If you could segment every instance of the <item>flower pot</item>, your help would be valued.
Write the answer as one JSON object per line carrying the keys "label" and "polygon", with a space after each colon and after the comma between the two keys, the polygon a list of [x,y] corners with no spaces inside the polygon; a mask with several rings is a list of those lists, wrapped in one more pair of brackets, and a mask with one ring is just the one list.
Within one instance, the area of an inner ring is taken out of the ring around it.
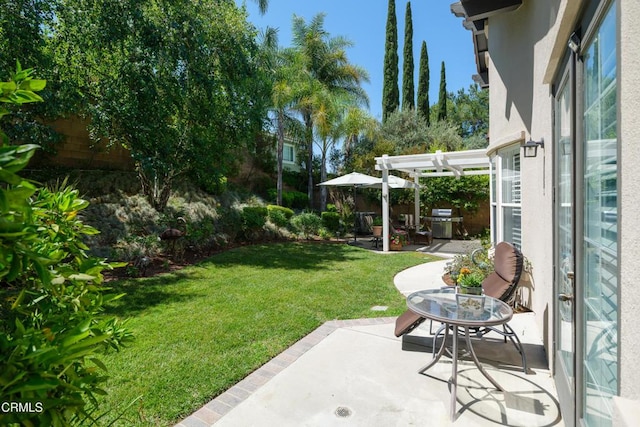
{"label": "flower pot", "polygon": [[382,237],[383,230],[383,226],[381,225],[376,225],[372,226],[372,232],[374,237]]}
{"label": "flower pot", "polygon": [[402,248],[402,244],[398,243],[390,243],[389,248],[393,251],[400,251]]}
{"label": "flower pot", "polygon": [[472,295],[482,295],[482,288],[481,286],[473,287],[466,287],[460,286],[459,289],[459,293],[463,294]]}

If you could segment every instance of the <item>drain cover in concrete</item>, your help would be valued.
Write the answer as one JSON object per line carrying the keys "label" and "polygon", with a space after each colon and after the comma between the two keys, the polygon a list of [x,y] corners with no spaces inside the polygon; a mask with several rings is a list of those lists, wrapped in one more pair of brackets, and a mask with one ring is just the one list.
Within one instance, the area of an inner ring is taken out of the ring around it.
{"label": "drain cover in concrete", "polygon": [[352,413],[350,409],[346,407],[339,407],[335,410],[335,414],[339,417],[349,417]]}

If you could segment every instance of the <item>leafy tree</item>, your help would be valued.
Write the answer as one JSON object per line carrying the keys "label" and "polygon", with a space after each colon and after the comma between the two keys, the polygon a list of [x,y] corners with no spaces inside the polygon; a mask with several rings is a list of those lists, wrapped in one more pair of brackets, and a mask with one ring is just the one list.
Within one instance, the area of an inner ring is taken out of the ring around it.
{"label": "leafy tree", "polygon": [[429,70],[427,46],[425,41],[422,41],[419,67],[419,76],[417,100],[417,108],[428,125],[430,124],[429,86]]}
{"label": "leafy tree", "polygon": [[449,119],[455,123],[459,124],[460,134],[464,141],[464,145],[466,149],[481,148],[487,147],[487,137],[489,126],[489,92],[485,90],[480,89],[477,84],[470,85],[468,93],[463,89],[460,89],[457,94],[453,95],[451,99],[448,115]]}
{"label": "leafy tree", "polygon": [[428,148],[428,140],[427,142],[428,127],[420,115],[416,110],[398,110],[391,114],[383,124],[381,128],[381,134],[382,138],[392,143],[394,148],[393,152],[385,154],[395,154],[393,155],[424,153]]}
{"label": "leafy tree", "polygon": [[447,99],[448,95],[446,89],[446,77],[445,64],[442,60],[441,67],[441,74],[439,95],[438,108],[438,117],[437,115],[438,120],[447,120]]}
{"label": "leafy tree", "polygon": [[308,25],[303,18],[294,16],[293,23],[293,39],[294,47],[302,53],[309,82],[306,93],[299,99],[297,108],[301,113],[306,128],[305,143],[307,150],[307,158],[308,192],[310,203],[313,199],[314,186],[313,181],[313,142],[314,116],[318,115],[316,110],[323,102],[327,95],[339,97],[348,97],[364,104],[368,103],[367,95],[360,85],[369,79],[365,70],[349,62],[346,53],[346,48],[352,46],[352,42],[342,37],[331,37],[324,27],[324,14],[317,14]]}
{"label": "leafy tree", "polygon": [[451,177],[438,177],[428,178],[428,185],[421,186],[420,193],[421,200],[426,207],[445,206],[449,205],[455,209],[464,210],[471,213],[476,212],[481,202],[489,199],[489,176],[485,175],[479,176],[464,176],[459,178]]}
{"label": "leafy tree", "polygon": [[457,151],[465,148],[462,137],[460,136],[459,127],[451,121],[440,120],[431,124],[428,128],[426,137],[428,149],[429,152],[434,152],[438,150],[447,151]]}
{"label": "leafy tree", "polygon": [[456,151],[463,148],[463,140],[459,133],[459,126],[447,121],[437,121],[427,126],[421,114],[414,110],[403,110],[394,112],[381,127],[381,138],[392,144],[393,149],[384,154],[402,155],[407,154],[417,154],[439,150],[446,151]]}
{"label": "leafy tree", "polygon": [[402,110],[415,109],[415,103],[414,98],[415,94],[414,87],[414,69],[413,46],[413,31],[411,7],[410,1],[406,3],[405,24],[404,46],[403,63],[403,77]]}
{"label": "leafy tree", "polygon": [[241,143],[248,144],[261,126],[268,97],[268,88],[265,77],[260,73],[258,50],[253,29],[246,22],[246,15],[237,9],[233,2],[221,1],[194,2],[182,0],[104,2],[72,0],[65,0],[58,13],[54,39],[57,49],[83,52],[81,65],[86,71],[81,89],[84,97],[91,100],[86,111],[91,120],[90,132],[94,139],[107,138],[112,143],[118,143],[130,149],[146,196],[156,209],[163,210],[166,205],[174,178],[188,172],[204,186],[211,188],[233,167],[234,152]]}
{"label": "leafy tree", "polygon": [[398,52],[397,29],[397,23],[395,5],[395,0],[389,0],[388,5],[388,11],[386,27],[383,85],[382,106],[382,121],[385,122],[389,115],[398,109],[399,103],[398,74]]}
{"label": "leafy tree", "polygon": [[[41,118],[51,119],[68,112],[70,108],[65,97],[61,96],[58,89],[62,84],[54,73],[53,54],[47,45],[48,35],[57,2],[49,0],[24,1],[20,0],[0,0],[0,71],[13,70],[17,60],[27,67],[37,69],[40,77],[50,80],[49,90],[42,95],[46,102],[30,105],[28,109],[10,105],[6,108],[12,112],[11,121],[3,125],[10,140],[19,140],[24,143],[39,144],[42,149],[48,152],[55,152],[55,145],[63,138]],[[0,80],[8,79],[10,75],[0,75]]]}

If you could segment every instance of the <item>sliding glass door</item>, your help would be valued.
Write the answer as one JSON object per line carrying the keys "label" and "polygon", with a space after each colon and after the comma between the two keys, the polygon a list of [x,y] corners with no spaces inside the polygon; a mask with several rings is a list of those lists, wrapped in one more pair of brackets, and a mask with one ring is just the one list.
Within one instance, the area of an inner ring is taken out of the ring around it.
{"label": "sliding glass door", "polygon": [[586,426],[610,426],[613,409],[611,399],[618,392],[618,322],[618,230],[617,109],[616,16],[614,3],[605,14],[604,18],[584,50],[584,103],[583,126],[584,138],[582,195],[584,206],[583,230],[581,254],[584,289],[581,296],[584,337],[582,341],[583,366],[582,395],[584,421]]}
{"label": "sliding glass door", "polygon": [[583,46],[571,55],[555,96],[554,174],[555,200],[555,265],[554,286],[557,297],[555,308],[555,335],[554,374],[566,426],[611,427],[613,415],[612,397],[618,394],[618,278],[618,136],[616,16],[616,3],[612,2],[591,2],[592,14],[584,24],[588,29],[582,40]]}

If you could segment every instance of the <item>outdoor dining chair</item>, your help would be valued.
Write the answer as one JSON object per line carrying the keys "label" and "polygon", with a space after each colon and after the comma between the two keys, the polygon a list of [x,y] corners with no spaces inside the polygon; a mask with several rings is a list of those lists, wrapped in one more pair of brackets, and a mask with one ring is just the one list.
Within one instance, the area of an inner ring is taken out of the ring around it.
{"label": "outdoor dining chair", "polygon": [[431,230],[426,224],[426,222],[425,222],[418,231],[415,232],[415,242],[416,244],[421,242],[426,244],[430,246],[433,241],[433,234]]}
{"label": "outdoor dining chair", "polygon": [[399,235],[403,236],[406,241],[410,243],[410,237],[408,232],[404,230],[400,229],[394,227],[391,221],[389,221],[389,230],[390,236]]}

